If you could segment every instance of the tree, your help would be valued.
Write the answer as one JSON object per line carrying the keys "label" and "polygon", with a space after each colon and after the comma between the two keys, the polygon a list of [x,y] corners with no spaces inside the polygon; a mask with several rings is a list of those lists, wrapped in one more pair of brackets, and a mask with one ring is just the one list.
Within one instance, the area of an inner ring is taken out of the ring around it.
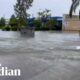
{"label": "tree", "polygon": [[31,3],[32,5],[33,0],[17,0],[17,2],[15,6],[14,7],[15,12],[17,19],[18,17],[18,22],[19,26],[25,25],[24,26],[27,24],[26,21],[27,16],[28,16],[26,11],[28,10],[31,5],[32,7]]}
{"label": "tree", "polygon": [[9,21],[9,24],[12,28],[14,26],[18,26],[16,17],[14,16],[16,15],[12,15]]}
{"label": "tree", "polygon": [[52,16],[51,15],[50,10],[46,9],[44,11],[38,12],[38,18],[40,19],[44,18],[48,18]]}
{"label": "tree", "polygon": [[46,9],[44,11],[38,12],[38,19],[42,21],[42,27],[45,27],[46,25],[47,20],[51,17],[51,15],[50,10]]}
{"label": "tree", "polygon": [[9,25],[10,25],[12,30],[18,30],[18,21],[16,17],[14,16],[16,15],[12,15],[9,21]]}
{"label": "tree", "polygon": [[75,13],[75,11],[79,5],[80,0],[72,0],[71,9],[70,7],[69,15],[71,19],[72,17],[73,10]]}
{"label": "tree", "polygon": [[2,17],[0,20],[0,26],[2,27],[6,25],[6,21],[5,18]]}
{"label": "tree", "polygon": [[34,20],[32,23],[34,27],[38,28],[41,27],[42,22],[39,20]]}
{"label": "tree", "polygon": [[47,21],[46,25],[49,29],[50,30],[54,29],[55,27],[54,26],[56,25],[56,21],[52,19],[51,19]]}

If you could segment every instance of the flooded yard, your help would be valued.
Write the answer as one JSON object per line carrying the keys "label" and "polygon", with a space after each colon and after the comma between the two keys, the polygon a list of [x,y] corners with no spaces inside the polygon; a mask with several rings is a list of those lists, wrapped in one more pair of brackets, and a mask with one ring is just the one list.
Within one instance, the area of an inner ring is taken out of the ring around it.
{"label": "flooded yard", "polygon": [[51,31],[47,32],[48,31],[42,32],[35,32],[35,37],[25,37],[21,36],[19,32],[12,32],[0,31],[0,63],[4,66],[8,66],[10,68],[20,68],[21,70],[21,76],[19,77],[1,77],[0,76],[1,80],[80,80],[80,38],[79,33],[74,33],[68,32],[70,33],[64,32],[55,32]]}

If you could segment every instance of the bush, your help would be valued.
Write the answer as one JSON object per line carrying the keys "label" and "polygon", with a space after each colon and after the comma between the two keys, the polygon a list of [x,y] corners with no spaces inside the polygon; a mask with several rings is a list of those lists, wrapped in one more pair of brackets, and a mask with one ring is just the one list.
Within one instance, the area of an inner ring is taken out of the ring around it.
{"label": "bush", "polygon": [[39,20],[34,20],[32,23],[34,27],[41,27],[42,26],[42,22]]}
{"label": "bush", "polygon": [[17,27],[18,26],[18,22],[17,18],[13,15],[12,15],[9,21],[9,24],[11,27],[16,26]]}
{"label": "bush", "polygon": [[50,30],[54,30],[55,28],[55,26],[57,22],[55,20],[51,19],[52,20],[48,20],[46,24],[46,25],[49,29]]}
{"label": "bush", "polygon": [[11,28],[12,31],[17,31],[18,30],[16,26],[12,27]]}
{"label": "bush", "polygon": [[10,26],[6,26],[1,29],[4,31],[10,31],[11,29],[11,27]]}
{"label": "bush", "polygon": [[36,27],[35,30],[40,31],[46,31],[50,29],[47,27]]}

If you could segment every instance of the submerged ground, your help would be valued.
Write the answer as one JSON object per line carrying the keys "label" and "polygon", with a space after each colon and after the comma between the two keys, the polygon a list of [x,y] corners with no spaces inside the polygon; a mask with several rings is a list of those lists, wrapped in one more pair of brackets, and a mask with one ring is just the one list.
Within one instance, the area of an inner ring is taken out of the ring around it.
{"label": "submerged ground", "polygon": [[21,76],[19,77],[0,77],[1,80],[80,80],[80,37],[78,33],[74,33],[58,32],[35,32],[35,37],[33,38],[25,37],[21,36],[19,32],[6,32],[0,31],[0,64],[1,62],[2,66],[6,66],[13,69],[20,68],[21,70]]}

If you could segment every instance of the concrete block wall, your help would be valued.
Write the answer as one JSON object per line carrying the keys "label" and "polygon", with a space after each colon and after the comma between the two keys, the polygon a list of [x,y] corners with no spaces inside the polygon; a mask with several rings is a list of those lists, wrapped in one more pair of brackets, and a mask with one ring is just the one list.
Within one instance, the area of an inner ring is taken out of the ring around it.
{"label": "concrete block wall", "polygon": [[72,19],[71,17],[70,19],[68,15],[64,15],[63,18],[63,26],[62,27],[63,31],[80,31],[80,21],[79,16],[75,15],[73,15]]}

